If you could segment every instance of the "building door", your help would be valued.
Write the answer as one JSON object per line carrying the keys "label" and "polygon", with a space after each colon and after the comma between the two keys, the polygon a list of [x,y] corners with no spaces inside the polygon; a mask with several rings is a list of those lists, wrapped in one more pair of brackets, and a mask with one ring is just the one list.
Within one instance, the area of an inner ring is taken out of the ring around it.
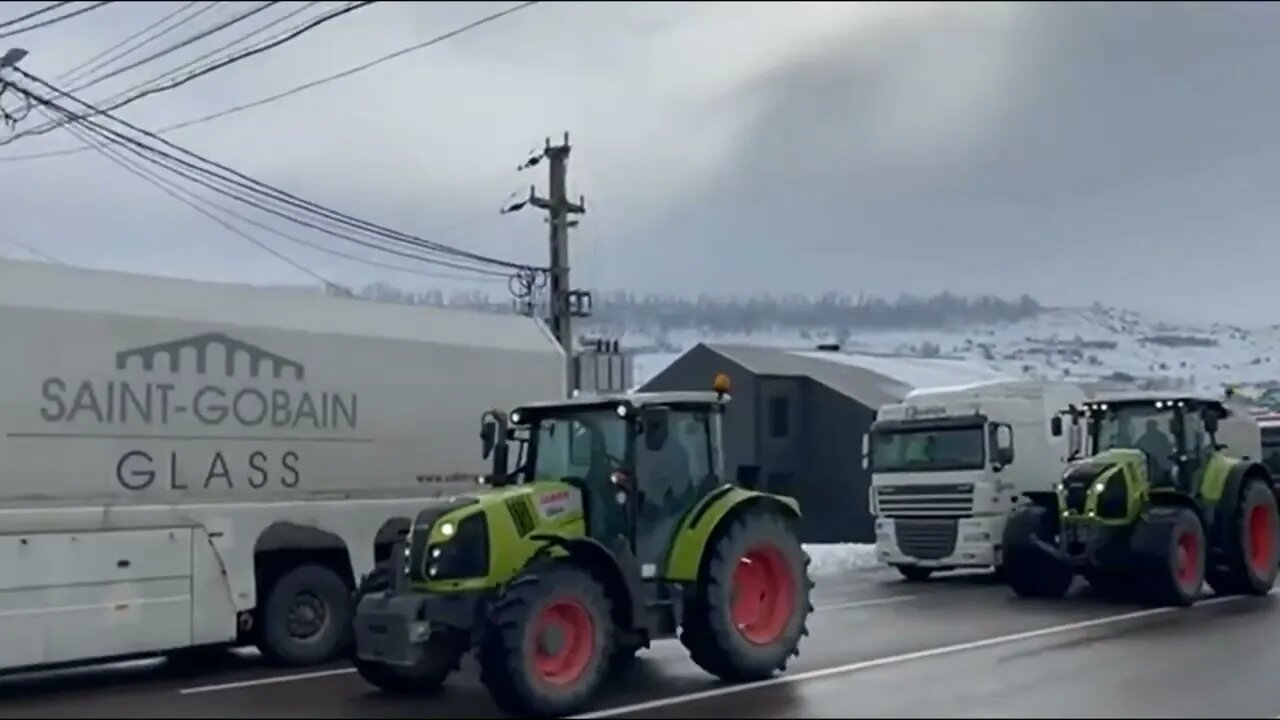
{"label": "building door", "polygon": [[789,378],[760,378],[757,386],[759,390],[757,416],[757,445],[761,469],[758,477],[759,489],[769,492],[791,495],[801,501],[802,488],[797,486],[797,482],[802,482],[804,468],[801,423],[801,395],[799,382]]}

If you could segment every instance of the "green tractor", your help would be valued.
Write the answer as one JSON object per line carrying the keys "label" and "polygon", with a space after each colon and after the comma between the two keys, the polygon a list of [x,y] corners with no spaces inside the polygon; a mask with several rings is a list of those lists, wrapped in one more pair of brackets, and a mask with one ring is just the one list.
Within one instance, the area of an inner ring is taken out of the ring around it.
{"label": "green tractor", "polygon": [[[421,512],[391,561],[364,578],[356,592],[354,665],[365,680],[387,692],[419,693],[437,689],[474,649],[483,683],[502,710],[519,715],[559,716],[576,712],[588,705],[603,685],[653,640],[678,636],[698,666],[729,682],[768,678],[795,656],[811,610],[809,560],[797,537],[798,504],[792,499],[751,491],[725,482],[721,449],[721,421],[727,401],[728,378],[718,376],[714,391],[587,397],[521,407],[507,416],[492,410],[481,423],[485,455],[494,457],[493,487]],[[516,446],[515,471],[508,471],[508,453]]]}
{"label": "green tractor", "polygon": [[1129,595],[1158,606],[1194,604],[1206,582],[1217,595],[1265,595],[1271,591],[1280,563],[1280,535],[1276,487],[1267,469],[1260,462],[1260,432],[1250,415],[1213,398],[1144,395],[1112,398],[1069,409],[1052,420],[1054,434],[1061,433],[1064,418],[1070,420],[1073,444],[1086,456],[1072,459],[1054,493],[1027,496],[1029,502],[1011,513],[1003,538],[1005,578],[1016,594],[1026,597],[1064,597],[1077,574],[1104,593]]}

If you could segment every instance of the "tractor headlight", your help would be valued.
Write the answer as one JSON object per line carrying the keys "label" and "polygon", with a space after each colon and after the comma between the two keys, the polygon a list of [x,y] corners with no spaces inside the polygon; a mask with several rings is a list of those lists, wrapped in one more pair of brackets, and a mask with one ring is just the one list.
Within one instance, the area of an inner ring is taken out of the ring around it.
{"label": "tractor headlight", "polygon": [[486,515],[482,512],[475,512],[459,521],[446,521],[440,528],[440,535],[447,539],[427,546],[425,567],[427,579],[459,579],[485,577],[489,572],[489,541]]}

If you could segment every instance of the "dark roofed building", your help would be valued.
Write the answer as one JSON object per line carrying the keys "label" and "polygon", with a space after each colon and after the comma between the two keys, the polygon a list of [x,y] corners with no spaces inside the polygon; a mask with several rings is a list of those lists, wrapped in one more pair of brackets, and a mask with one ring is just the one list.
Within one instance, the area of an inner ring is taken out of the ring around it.
{"label": "dark roofed building", "polygon": [[697,344],[640,387],[644,392],[708,389],[718,372],[730,377],[732,398],[723,423],[726,471],[744,485],[797,498],[805,517],[802,532],[803,542],[874,542],[874,525],[867,506],[871,475],[861,466],[861,440],[882,404],[899,401],[912,389],[906,383],[846,362],[821,358],[822,353],[799,353],[768,347],[709,344]]}

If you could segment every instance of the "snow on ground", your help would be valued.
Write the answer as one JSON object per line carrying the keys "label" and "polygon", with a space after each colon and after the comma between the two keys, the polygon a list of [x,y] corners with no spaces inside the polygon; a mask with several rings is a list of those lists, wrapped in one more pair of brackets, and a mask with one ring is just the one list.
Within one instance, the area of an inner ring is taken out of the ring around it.
{"label": "snow on ground", "polygon": [[[1055,308],[1028,319],[1012,322],[918,330],[857,331],[842,344],[841,353],[816,352],[817,344],[835,342],[828,330],[784,330],[713,336],[692,331],[667,333],[657,344],[682,351],[700,342],[768,346],[858,365],[894,377],[916,387],[959,384],[1001,376],[1080,381],[1100,380],[1153,382],[1163,387],[1193,389],[1218,394],[1225,384],[1280,385],[1280,326],[1245,328],[1223,324],[1199,326],[1165,323],[1120,308]],[[681,354],[669,351],[637,354],[635,373],[637,384],[649,379]],[[653,338],[628,333],[624,344],[635,347],[650,344]]]}
{"label": "snow on ground", "polygon": [[840,543],[842,544],[806,544],[802,547],[811,559],[810,576],[815,577],[825,575],[836,575],[852,571],[874,569],[882,566],[876,556],[874,544]]}

